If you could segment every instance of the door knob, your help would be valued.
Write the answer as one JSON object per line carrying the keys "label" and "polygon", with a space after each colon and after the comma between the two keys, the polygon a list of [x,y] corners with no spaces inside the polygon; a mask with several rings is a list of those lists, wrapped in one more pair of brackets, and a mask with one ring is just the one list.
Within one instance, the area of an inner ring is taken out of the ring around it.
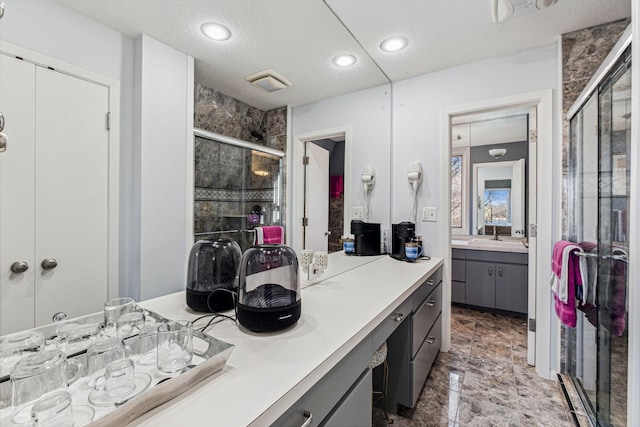
{"label": "door knob", "polygon": [[330,236],[331,235],[331,231],[326,231],[325,234],[325,236]]}
{"label": "door knob", "polygon": [[41,265],[43,269],[48,270],[56,268],[58,264],[56,260],[53,258],[46,258],[42,261]]}
{"label": "door knob", "polygon": [[28,270],[29,267],[27,262],[23,261],[17,261],[12,264],[10,268],[13,273],[22,273]]}
{"label": "door knob", "polygon": [[3,133],[0,132],[0,152],[2,152],[6,151],[7,143],[7,136]]}
{"label": "door knob", "polygon": [[5,122],[4,116],[1,112],[0,115],[0,132],[2,132],[4,130]]}

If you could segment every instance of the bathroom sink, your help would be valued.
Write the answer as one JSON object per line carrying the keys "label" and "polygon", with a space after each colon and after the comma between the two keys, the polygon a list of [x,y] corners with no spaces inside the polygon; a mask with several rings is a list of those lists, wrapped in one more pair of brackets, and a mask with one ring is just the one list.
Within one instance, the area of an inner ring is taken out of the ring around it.
{"label": "bathroom sink", "polygon": [[502,249],[507,251],[510,249],[525,249],[526,247],[521,240],[496,240],[484,238],[473,238],[468,242],[468,246],[471,246],[496,250],[500,250]]}
{"label": "bathroom sink", "polygon": [[452,239],[451,241],[451,245],[455,246],[456,245],[468,245],[469,241],[467,240],[460,240]]}

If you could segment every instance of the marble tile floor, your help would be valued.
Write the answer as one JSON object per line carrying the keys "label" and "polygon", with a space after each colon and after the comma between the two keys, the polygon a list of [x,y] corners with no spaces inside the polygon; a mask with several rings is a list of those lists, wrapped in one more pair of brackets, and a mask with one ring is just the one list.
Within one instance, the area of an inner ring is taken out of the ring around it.
{"label": "marble tile floor", "polygon": [[[390,415],[394,427],[449,426],[453,427],[476,426],[495,426],[516,427],[520,426],[569,427],[574,425],[557,382],[543,379],[537,376],[533,367],[526,364],[527,344],[527,327],[525,319],[458,307],[452,307],[452,344],[450,353],[440,353],[429,375],[416,406],[413,410],[400,411],[402,415]],[[377,427],[387,425],[381,410],[374,409],[373,425]]]}

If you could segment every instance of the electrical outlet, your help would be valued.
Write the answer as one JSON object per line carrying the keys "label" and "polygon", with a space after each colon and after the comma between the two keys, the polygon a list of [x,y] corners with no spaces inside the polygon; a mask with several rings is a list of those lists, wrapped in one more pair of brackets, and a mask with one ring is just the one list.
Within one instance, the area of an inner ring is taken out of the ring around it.
{"label": "electrical outlet", "polygon": [[364,208],[362,207],[354,207],[353,210],[353,216],[352,214],[353,219],[361,220],[364,219]]}
{"label": "electrical outlet", "polygon": [[436,222],[437,220],[437,208],[433,207],[423,207],[421,220],[424,222]]}

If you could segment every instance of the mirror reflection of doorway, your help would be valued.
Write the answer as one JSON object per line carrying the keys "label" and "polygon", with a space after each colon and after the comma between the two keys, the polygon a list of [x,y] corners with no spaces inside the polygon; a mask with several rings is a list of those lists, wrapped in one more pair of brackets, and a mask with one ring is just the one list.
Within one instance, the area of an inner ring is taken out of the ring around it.
{"label": "mirror reflection of doorway", "polygon": [[343,134],[334,137],[308,141],[305,142],[305,156],[309,159],[305,161],[304,210],[304,218],[306,218],[303,237],[304,249],[325,250],[329,252],[334,252],[343,249],[340,241],[344,227],[344,213],[345,209],[344,194],[345,176],[344,172],[345,152],[345,138]]}

